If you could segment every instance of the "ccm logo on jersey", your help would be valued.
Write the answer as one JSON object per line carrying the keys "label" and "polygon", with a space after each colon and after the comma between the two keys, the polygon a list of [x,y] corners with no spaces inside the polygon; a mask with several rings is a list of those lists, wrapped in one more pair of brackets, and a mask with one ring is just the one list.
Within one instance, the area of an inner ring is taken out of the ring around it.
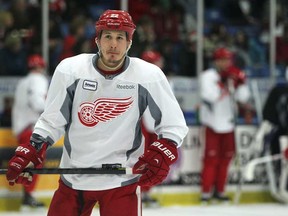
{"label": "ccm logo on jersey", "polygon": [[121,115],[127,111],[132,105],[133,101],[132,97],[127,97],[129,98],[100,98],[95,101],[92,103],[90,102],[86,102],[82,103],[78,109],[78,117],[81,123],[86,126],[88,127],[92,127],[99,123],[100,122],[107,122]]}
{"label": "ccm logo on jersey", "polygon": [[169,157],[172,162],[175,158],[176,159],[175,155],[168,149],[165,147],[162,146],[164,145],[159,142],[153,142],[151,145],[156,147],[160,150],[164,152],[164,154],[168,156],[168,159]]}
{"label": "ccm logo on jersey", "polygon": [[96,91],[97,89],[97,85],[99,84],[95,81],[84,80],[83,85],[83,89],[89,90],[92,91]]}

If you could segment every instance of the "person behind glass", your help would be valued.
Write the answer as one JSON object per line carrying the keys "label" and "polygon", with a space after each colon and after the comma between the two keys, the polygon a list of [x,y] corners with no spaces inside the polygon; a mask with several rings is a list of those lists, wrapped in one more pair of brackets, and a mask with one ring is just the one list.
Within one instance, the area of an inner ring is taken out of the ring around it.
{"label": "person behind glass", "polygon": [[201,201],[205,203],[209,202],[212,198],[221,201],[229,201],[228,197],[225,193],[225,188],[229,165],[235,153],[235,140],[234,136],[235,124],[235,113],[234,109],[237,101],[244,104],[247,103],[250,97],[250,92],[248,87],[246,84],[246,78],[243,72],[232,64],[233,56],[232,52],[229,49],[220,47],[215,50],[213,54],[213,66],[202,73],[199,78],[201,103],[200,108],[200,121],[203,127],[203,131],[204,151],[201,178]]}
{"label": "person behind glass", "polygon": [[[34,126],[41,114],[44,110],[45,101],[48,89],[48,80],[45,74],[46,65],[44,60],[41,56],[37,54],[33,54],[28,57],[28,63],[29,73],[23,78],[19,82],[16,88],[13,107],[12,108],[12,128],[13,132],[17,138],[19,146],[23,146],[23,143],[28,143],[32,134]],[[22,202],[21,209],[25,210],[27,208],[36,208],[43,207],[44,204],[36,200],[32,195],[35,188],[38,176],[35,175],[29,185],[24,184],[24,196]],[[42,165],[39,164],[37,167],[40,168]]]}
{"label": "person behind glass", "polygon": [[[94,205],[98,203],[101,216],[134,216],[141,215],[141,198],[140,187],[157,185],[165,179],[169,172],[170,167],[177,159],[177,149],[181,144],[188,131],[184,116],[164,74],[159,67],[138,58],[129,57],[127,53],[132,43],[132,38],[136,27],[128,12],[120,10],[106,10],[96,23],[96,35],[95,39],[99,52],[95,54],[89,54],[85,53],[62,60],[56,68],[51,81],[47,96],[45,109],[35,126],[30,142],[23,144],[22,147],[26,149],[25,153],[19,149],[15,151],[15,156],[10,160],[6,176],[11,185],[18,183],[29,182],[29,178],[19,179],[19,176],[27,165],[32,162],[36,166],[43,163],[42,153],[64,135],[64,141],[63,152],[59,167],[72,168],[100,167],[104,164],[120,164],[124,167],[131,167],[134,174],[124,175],[100,175],[86,174],[70,175],[64,174],[60,176],[59,185],[53,196],[48,212],[48,216],[61,215],[77,216],[91,215]],[[151,143],[148,150],[144,152],[144,140],[141,131],[141,119],[145,109],[149,109],[155,121],[154,129],[158,137],[157,141]]]}

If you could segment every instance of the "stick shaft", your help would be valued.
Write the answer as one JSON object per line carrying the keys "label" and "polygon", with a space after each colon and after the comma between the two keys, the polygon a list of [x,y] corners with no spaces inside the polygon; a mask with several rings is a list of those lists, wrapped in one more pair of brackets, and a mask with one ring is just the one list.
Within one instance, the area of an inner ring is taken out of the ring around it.
{"label": "stick shaft", "polygon": [[265,163],[276,160],[279,160],[283,158],[283,154],[277,154],[275,155],[270,155],[258,158],[256,158],[250,161],[249,163],[253,163],[255,165],[262,164],[260,163]]}
{"label": "stick shaft", "polygon": [[[44,168],[40,169],[32,168],[28,168],[23,171],[24,172],[29,172],[33,174],[123,174],[121,175],[129,174],[133,174],[132,169],[133,168]],[[0,169],[0,174],[5,174],[7,173],[7,169]]]}

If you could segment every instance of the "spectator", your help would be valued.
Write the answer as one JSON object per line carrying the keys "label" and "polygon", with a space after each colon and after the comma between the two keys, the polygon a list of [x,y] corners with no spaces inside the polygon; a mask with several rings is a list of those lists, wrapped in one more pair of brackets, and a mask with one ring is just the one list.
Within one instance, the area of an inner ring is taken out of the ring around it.
{"label": "spectator", "polygon": [[62,60],[68,57],[75,55],[73,48],[76,43],[84,38],[85,38],[85,28],[86,20],[84,16],[80,15],[74,18],[70,25],[70,29],[69,33],[64,39],[62,52],[60,55],[60,60]]}
{"label": "spectator", "polygon": [[204,35],[204,60],[204,68],[209,68],[210,66],[210,64],[213,60],[213,53],[217,47],[221,46],[226,47],[227,45],[227,47],[231,45],[232,38],[230,34],[228,33],[227,26],[223,25],[225,24],[214,23],[211,27],[206,35]]}
{"label": "spectator", "polygon": [[130,52],[132,56],[140,57],[142,53],[146,50],[156,49],[156,35],[152,18],[146,15],[145,15],[140,18],[135,32],[135,36],[133,41],[134,47],[131,48]]}
{"label": "spectator", "polygon": [[10,11],[12,15],[14,20],[13,27],[13,32],[16,32],[21,38],[22,42],[26,47],[27,49],[31,49],[31,50],[35,49],[36,45],[38,50],[41,42],[41,18],[40,20],[41,14],[41,10],[39,4],[32,4],[28,1],[24,0],[12,0],[11,3],[9,10]]}
{"label": "spectator", "polygon": [[53,12],[52,13],[50,17],[49,15],[49,64],[47,70],[47,72],[51,72],[54,71],[56,67],[59,62],[60,57],[62,50],[63,39],[64,37],[61,30],[61,22],[62,22],[61,18],[57,13]]}
{"label": "spectator", "polygon": [[14,33],[15,32],[11,32],[6,38],[4,42],[4,46],[0,51],[0,75],[9,76],[22,76],[27,74],[27,55],[26,51],[23,47],[20,36],[19,35]]}
{"label": "spectator", "polygon": [[12,28],[13,27],[14,19],[12,15],[9,11],[0,11],[0,50],[3,46],[3,44],[5,40],[5,37],[8,35]]}
{"label": "spectator", "polygon": [[284,30],[283,35],[282,37],[277,37],[276,40],[276,63],[283,66],[288,66],[288,24],[287,22],[284,26]]}
{"label": "spectator", "polygon": [[170,38],[166,37],[168,38],[163,38],[160,42],[159,46],[159,50],[163,57],[165,62],[163,69],[164,72],[166,76],[175,75],[177,75],[179,72],[179,55],[178,57],[179,51],[178,47]]}
{"label": "spectator", "polygon": [[180,49],[179,54],[179,73],[176,75],[191,77],[195,77],[197,76],[196,65],[197,65],[196,58],[197,57],[196,50],[196,41],[197,37],[196,32],[192,32],[188,34],[187,33],[187,37]]}
{"label": "spectator", "polygon": [[233,39],[231,51],[232,49],[235,54],[234,55],[234,62],[237,67],[242,68],[242,69],[252,65],[250,55],[249,57],[249,52],[250,48],[249,39],[247,35],[244,31],[240,30],[238,30],[234,36]]}

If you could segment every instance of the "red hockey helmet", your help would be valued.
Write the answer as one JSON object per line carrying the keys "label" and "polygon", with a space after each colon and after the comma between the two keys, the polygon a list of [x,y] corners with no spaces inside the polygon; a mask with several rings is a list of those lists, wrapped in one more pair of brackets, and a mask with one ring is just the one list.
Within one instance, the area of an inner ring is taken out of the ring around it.
{"label": "red hockey helmet", "polygon": [[32,54],[34,55],[30,55],[28,58],[28,67],[31,68],[40,67],[44,68],[46,65],[45,61],[44,60],[41,56],[37,54]]}
{"label": "red hockey helmet", "polygon": [[148,62],[153,63],[154,63],[162,58],[162,56],[159,52],[155,51],[144,51],[141,56],[142,59]]}
{"label": "red hockey helmet", "polygon": [[218,48],[214,51],[213,55],[213,59],[215,60],[222,59],[231,59],[233,56],[233,54],[229,49],[225,48]]}
{"label": "red hockey helmet", "polygon": [[121,10],[106,10],[100,17],[98,21],[96,23],[96,36],[98,37],[101,31],[104,30],[116,30],[123,31],[127,32],[128,36],[128,40],[132,40],[133,34],[136,28],[135,24],[133,22],[132,18],[128,12]]}

